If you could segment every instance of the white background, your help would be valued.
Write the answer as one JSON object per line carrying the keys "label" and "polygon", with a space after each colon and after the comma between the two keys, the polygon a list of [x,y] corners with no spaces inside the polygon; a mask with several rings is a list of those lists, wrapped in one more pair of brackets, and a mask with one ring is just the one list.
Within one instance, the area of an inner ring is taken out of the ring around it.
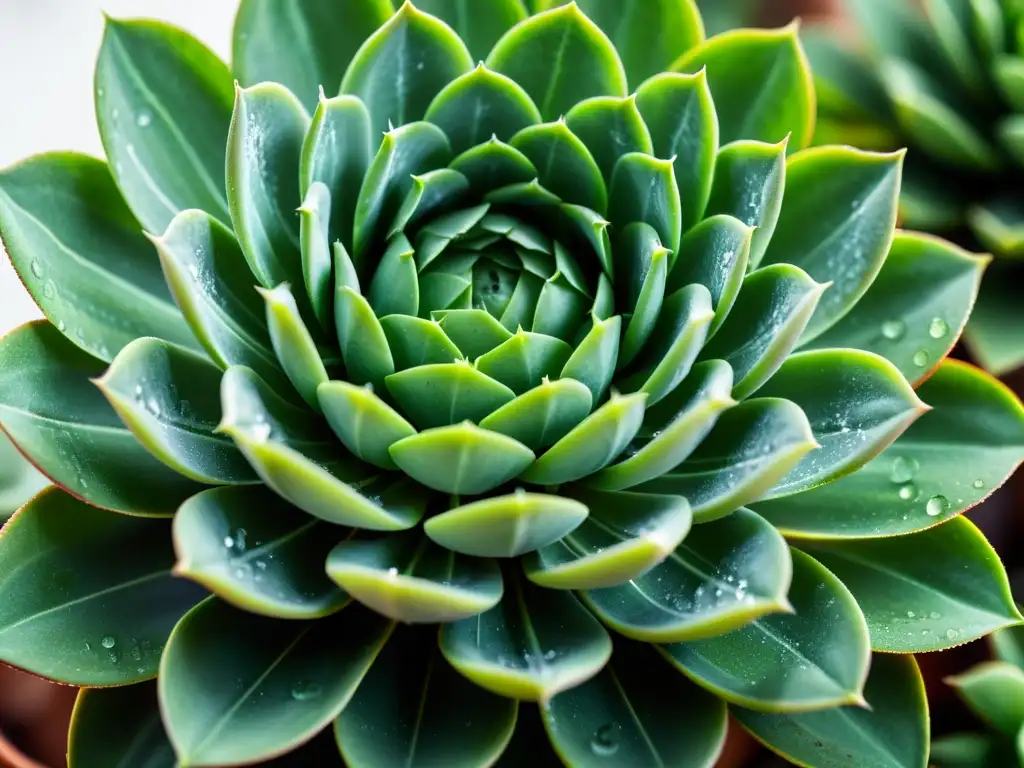
{"label": "white background", "polygon": [[[102,156],[102,149],[94,118],[92,87],[94,64],[103,35],[103,11],[115,18],[154,17],[187,29],[224,59],[229,60],[231,28],[237,0],[0,0],[0,167],[5,167],[27,156],[48,150],[69,149]],[[0,253],[0,334],[40,314],[12,269],[6,254]]]}

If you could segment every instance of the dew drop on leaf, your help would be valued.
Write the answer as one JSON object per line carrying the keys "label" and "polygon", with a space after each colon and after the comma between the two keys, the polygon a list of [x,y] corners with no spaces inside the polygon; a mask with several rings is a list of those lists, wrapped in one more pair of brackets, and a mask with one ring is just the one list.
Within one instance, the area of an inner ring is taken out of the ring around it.
{"label": "dew drop on leaf", "polygon": [[959,634],[956,629],[951,628],[946,630],[946,635],[947,639],[952,640],[956,638]]}
{"label": "dew drop on leaf", "polygon": [[949,503],[945,496],[937,495],[930,498],[926,504],[926,511],[929,516],[935,517],[940,515],[949,510]]}
{"label": "dew drop on leaf", "polygon": [[56,291],[53,281],[47,281],[44,287],[44,296],[48,299],[54,298]]}
{"label": "dew drop on leaf", "polygon": [[114,637],[109,635],[105,636],[101,639],[101,644],[104,648],[109,649],[113,648],[116,644],[116,641]]}
{"label": "dew drop on leaf", "polygon": [[136,119],[137,126],[144,128],[149,126],[152,121],[152,117],[149,112],[144,111],[140,112]]}
{"label": "dew drop on leaf", "polygon": [[892,482],[899,484],[907,483],[913,479],[921,466],[916,459],[909,457],[897,456],[893,461],[890,473],[890,478]]}
{"label": "dew drop on leaf", "polygon": [[33,275],[37,278],[41,278],[44,272],[41,263],[37,260],[33,260],[31,263],[30,268]]}
{"label": "dew drop on leaf", "polygon": [[319,683],[311,681],[299,681],[292,689],[291,694],[292,698],[298,701],[309,701],[317,698],[323,693],[323,688]]}
{"label": "dew drop on leaf", "polygon": [[923,367],[927,365],[931,359],[929,353],[925,350],[918,350],[914,355],[912,359],[914,364],[919,367]]}
{"label": "dew drop on leaf", "polygon": [[887,340],[896,341],[902,338],[907,330],[904,322],[899,320],[890,320],[883,323],[881,329],[882,334]]}
{"label": "dew drop on leaf", "polygon": [[940,339],[946,336],[949,332],[949,326],[947,322],[940,318],[936,317],[931,322],[929,326],[929,335],[933,338]]}
{"label": "dew drop on leaf", "polygon": [[898,493],[900,498],[908,501],[917,497],[917,488],[912,484],[907,483],[900,488]]}
{"label": "dew drop on leaf", "polygon": [[612,722],[601,726],[595,733],[591,741],[591,749],[596,755],[603,756],[609,756],[615,754],[619,748],[621,727],[616,723]]}
{"label": "dew drop on leaf", "polygon": [[976,489],[982,489],[986,483],[981,479],[977,479],[972,482],[972,487]]}

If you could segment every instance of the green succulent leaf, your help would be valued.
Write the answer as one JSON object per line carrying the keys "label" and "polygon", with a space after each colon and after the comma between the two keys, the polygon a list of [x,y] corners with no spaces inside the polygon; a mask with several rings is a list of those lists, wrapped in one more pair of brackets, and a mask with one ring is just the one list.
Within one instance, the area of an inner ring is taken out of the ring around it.
{"label": "green succulent leaf", "polygon": [[334,94],[338,89],[349,63],[364,41],[392,16],[393,10],[391,0],[360,0],[342,5],[332,0],[307,0],[298,4],[282,0],[242,0],[234,25],[232,55],[235,76],[246,86],[268,81],[281,83],[298,96],[308,109],[316,108],[318,87]]}
{"label": "green succulent leaf", "polygon": [[122,420],[142,446],[178,473],[197,482],[213,484],[255,483],[255,475],[229,438],[215,433],[221,414],[218,392],[222,372],[206,358],[183,348],[152,338],[141,338],[126,346],[103,376],[95,382]]}
{"label": "green succulent leaf", "polygon": [[272,345],[285,373],[304,401],[316,411],[320,408],[316,389],[328,380],[328,375],[313,337],[303,321],[295,296],[287,284],[282,284],[271,290],[258,289],[265,302],[267,325]]}
{"label": "green succulent leaf", "polygon": [[913,657],[896,655],[874,655],[865,690],[865,698],[871,709],[847,706],[819,712],[779,715],[732,707],[731,714],[762,743],[792,762],[824,768],[839,768],[853,764],[867,768],[924,768],[928,762],[929,742],[928,706],[923,680]]}
{"label": "green succulent leaf", "polygon": [[0,533],[0,554],[6,566],[0,582],[0,660],[32,673],[73,685],[122,685],[154,677],[164,644],[176,621],[203,597],[203,591],[191,583],[173,578],[171,571],[174,560],[168,521],[135,518],[91,507],[52,487],[33,499],[5,525]]}
{"label": "green succulent leaf", "polygon": [[502,597],[503,585],[500,571],[493,561],[466,557],[439,546],[418,534],[408,534],[369,540],[353,540],[341,542],[329,554],[326,566],[328,575],[357,600],[380,614],[405,623],[445,623],[475,616],[494,607]]}
{"label": "green succulent leaf", "polygon": [[[421,318],[397,315],[381,318],[381,326],[385,334],[396,370],[401,371],[418,366],[451,362],[462,357],[462,352],[449,337],[438,322]],[[507,333],[499,324],[502,332]]]}
{"label": "green succulent leaf", "polygon": [[605,183],[609,182],[618,159],[627,153],[638,152],[650,155],[654,152],[650,134],[637,105],[637,96],[622,98],[604,96],[587,99],[573,106],[565,116],[566,124],[571,132],[582,140],[592,154],[600,169]]}
{"label": "green succulent leaf", "polygon": [[1024,626],[1019,625],[1010,628],[997,631],[990,635],[990,639],[996,659],[1012,664],[1024,670]]}
{"label": "green succulent leaf", "polygon": [[861,300],[834,326],[809,344],[809,348],[843,348],[862,349],[880,354],[892,362],[909,381],[920,382],[935,370],[955,343],[964,327],[978,293],[979,284],[987,261],[936,238],[916,233],[897,232],[879,275]]}
{"label": "green succulent leaf", "polygon": [[193,496],[179,509],[174,518],[173,531],[177,560],[173,573],[199,583],[225,601],[247,612],[283,619],[311,619],[326,616],[342,608],[350,599],[324,575],[323,560],[345,532],[303,514],[264,487],[212,489]]}
{"label": "green succulent leaf", "polygon": [[388,450],[391,445],[401,439],[415,434],[416,430],[396,411],[373,392],[372,387],[367,386],[359,387],[344,381],[330,381],[320,385],[317,392],[321,408],[332,429],[344,445],[355,455],[361,459],[384,469],[397,469]]}
{"label": "green succulent leaf", "polygon": [[161,662],[158,689],[163,720],[180,763],[196,766],[212,766],[250,763],[289,751],[308,741],[342,712],[392,631],[394,624],[356,605],[318,622],[281,622],[240,611],[213,597],[199,604],[181,620],[170,637]]}
{"label": "green succulent leaf", "polygon": [[628,91],[625,71],[614,45],[595,23],[590,20],[576,4],[572,4],[536,14],[508,31],[495,45],[488,56],[486,64],[491,68],[506,75],[523,87],[532,98],[546,121],[556,120],[579,102],[594,96],[626,97]]}
{"label": "green succulent leaf", "polygon": [[553,445],[590,414],[592,403],[592,395],[585,385],[571,378],[552,380],[544,378],[539,385],[525,392],[494,411],[480,422],[480,427],[509,436],[535,451]]}
{"label": "green succulent leaf", "polygon": [[1016,264],[1009,264],[997,261],[988,271],[988,277],[983,281],[976,305],[964,333],[967,344],[973,355],[986,369],[996,375],[1006,374],[1021,366],[1024,361],[1024,347],[1016,330],[1022,307],[1016,300],[1015,288],[1017,277]]}
{"label": "green succulent leaf", "polygon": [[904,152],[879,154],[841,147],[819,147],[795,154],[787,162],[785,195],[777,224],[764,258],[766,264],[786,263],[800,267],[819,283],[831,282],[831,287],[823,296],[801,339],[805,342],[821,334],[850,311],[868,289],[880,270],[892,243]]}
{"label": "green succulent leaf", "polygon": [[411,3],[404,3],[401,8],[374,32],[356,53],[349,64],[341,84],[341,93],[358,96],[367,106],[372,118],[372,132],[376,134],[423,119],[429,105],[436,95],[449,83],[472,68],[472,59],[466,45],[450,27],[440,20],[419,10]]}
{"label": "green succulent leaf", "polygon": [[814,126],[815,100],[810,68],[799,41],[795,23],[776,30],[739,29],[720,34],[692,49],[670,66],[673,71],[695,73],[705,68],[718,119],[723,144],[746,138],[775,144],[790,135],[793,148],[802,149],[810,143]]}
{"label": "green succulent leaf", "polygon": [[105,365],[66,340],[55,327],[43,321],[24,325],[4,337],[0,345],[0,425],[22,453],[50,479],[71,494],[97,506],[132,515],[149,516],[170,516],[180,503],[204,486],[175,472],[146,451],[124,425],[114,409],[90,380],[102,376]]}
{"label": "green succulent leaf", "polygon": [[835,574],[852,592],[867,620],[873,649],[881,651],[903,653],[940,650],[965,643],[1023,620],[1010,595],[1007,577],[997,555],[977,528],[962,516],[940,526],[908,536],[858,541],[805,542],[804,547]]}
{"label": "green succulent leaf", "polygon": [[509,185],[528,182],[537,177],[537,170],[523,153],[494,137],[487,142],[476,146],[456,156],[450,163],[450,168],[463,174],[469,180],[471,192],[482,196],[492,191]]}
{"label": "green succulent leaf", "polygon": [[600,167],[588,148],[580,138],[573,133],[563,118],[555,122],[542,123],[523,128],[510,139],[509,144],[528,158],[537,171],[537,179],[541,185],[562,200],[589,208],[600,214],[604,214],[608,206],[608,194]]}
{"label": "green succulent leaf", "polygon": [[573,350],[568,344],[554,337],[520,330],[511,338],[476,359],[474,368],[511,389],[518,396],[542,384],[545,378],[556,377],[563,368]]}
{"label": "green succulent leaf", "polygon": [[600,402],[608,390],[615,371],[620,344],[622,319],[617,315],[605,319],[595,320],[591,328],[570,357],[561,373],[562,378],[572,378],[588,387],[592,394],[592,402]]}
{"label": "green succulent leaf", "polygon": [[680,193],[675,178],[672,160],[661,160],[640,152],[631,152],[621,156],[615,165],[609,187],[608,217],[613,226],[624,234],[634,222],[641,222],[650,226],[656,232],[661,244],[671,253],[669,267],[674,262],[679,250],[682,228],[682,216],[680,204]]}
{"label": "green succulent leaf", "polygon": [[554,747],[566,763],[572,765],[642,765],[710,767],[716,763],[725,743],[727,722],[726,710],[722,702],[670,670],[654,651],[639,644],[617,640],[612,661],[595,677],[580,686],[558,695],[541,709]]}
{"label": "green succulent leaf", "polygon": [[789,537],[819,539],[872,538],[891,536],[927,529],[963,512],[996,490],[1021,462],[1021,447],[1024,443],[1024,409],[1010,391],[981,371],[960,362],[947,360],[916,391],[923,401],[934,407],[914,424],[893,445],[854,474],[810,491],[758,504],[756,509]]}
{"label": "green succulent leaf", "polygon": [[625,636],[646,642],[671,643],[713,637],[734,631],[767,614],[791,611],[786,595],[790,585],[792,568],[789,549],[783,539],[767,522],[751,511],[741,508],[722,520],[695,526],[679,546],[661,564],[630,582],[584,592],[584,600],[603,622]]}
{"label": "green succulent leaf", "polygon": [[515,575],[508,575],[509,593],[496,607],[478,616],[442,626],[439,641],[441,652],[457,671],[484,689],[516,700],[546,702],[560,692],[576,686],[597,674],[608,661],[612,651],[611,638],[569,591],[541,589]]}
{"label": "green succulent leaf", "polygon": [[34,157],[0,172],[0,237],[23,284],[46,316],[71,342],[95,357],[109,362],[126,344],[141,336],[154,336],[195,349],[195,341],[173,302],[139,225],[124,202],[105,163],[76,153],[49,153]]}
{"label": "green succulent leaf", "polygon": [[639,577],[671,555],[690,529],[691,519],[688,502],[681,497],[574,489],[572,495],[587,505],[590,514],[578,527],[556,542],[539,548],[523,560],[526,577],[540,586],[558,589],[597,589],[621,584]]}
{"label": "green succulent leaf", "polygon": [[478,368],[462,361],[421,366],[389,375],[385,380],[387,390],[410,419],[421,429],[451,425],[467,420],[477,422],[496,409],[514,399],[514,391]]}
{"label": "green succulent leaf", "polygon": [[72,715],[68,747],[68,764],[77,768],[101,768],[105,766],[137,765],[146,768],[174,768],[177,761],[172,747],[163,728],[157,703],[156,682],[110,688],[84,688],[79,691]]}
{"label": "green succulent leaf", "polygon": [[851,594],[837,578],[809,556],[792,550],[793,580],[788,593],[794,613],[776,614],[757,619],[740,629],[709,639],[663,646],[662,650],[677,667],[698,684],[734,704],[764,712],[779,713],[804,712],[864,703],[862,693],[870,661],[868,631],[864,618]]}
{"label": "green succulent leaf", "polygon": [[442,765],[458,768],[482,768],[493,764],[511,739],[517,723],[518,702],[486,691],[460,675],[440,656],[433,628],[400,627],[389,641],[352,699],[335,723],[336,737],[346,764],[355,768],[372,768],[399,764],[412,768]]}
{"label": "green succulent leaf", "polygon": [[1004,662],[985,662],[960,675],[949,678],[945,681],[954,687],[970,709],[1004,736],[1016,737],[1024,724],[1024,670]]}
{"label": "green succulent leaf", "polygon": [[424,526],[424,531],[428,537],[449,550],[478,557],[513,557],[554,544],[572,532],[588,517],[588,506],[576,500],[546,494],[528,493],[520,489],[511,494],[486,498],[458,506],[431,518]]}
{"label": "green succulent leaf", "polygon": [[325,330],[331,327],[332,261],[332,256],[329,235],[331,212],[331,190],[321,182],[317,181],[310,185],[298,210],[300,221],[300,244],[303,276],[309,301],[320,327]]}
{"label": "green succulent leaf", "polygon": [[395,364],[382,323],[375,314],[369,302],[354,289],[340,280],[345,273],[339,266],[338,254],[344,251],[336,251],[335,271],[336,283],[334,310],[339,349],[349,378],[355,384],[371,384],[383,392],[385,379],[395,371]]}
{"label": "green succulent leaf", "polygon": [[225,150],[233,100],[231,71],[208,48],[183,30],[152,20],[115,20],[108,17],[95,73],[95,107],[100,136],[117,184],[137,218],[152,232],[162,232],[179,211],[195,208],[207,211],[226,224],[229,220],[224,178]]}

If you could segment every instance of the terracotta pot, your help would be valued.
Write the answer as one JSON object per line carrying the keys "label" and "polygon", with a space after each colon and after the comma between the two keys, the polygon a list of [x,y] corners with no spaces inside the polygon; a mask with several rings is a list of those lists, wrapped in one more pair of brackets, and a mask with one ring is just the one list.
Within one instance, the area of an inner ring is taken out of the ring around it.
{"label": "terracotta pot", "polygon": [[48,768],[30,759],[23,754],[8,740],[0,732],[0,765],[4,768]]}
{"label": "terracotta pot", "polygon": [[0,768],[60,768],[66,765],[67,728],[77,689],[56,684],[0,664]]}

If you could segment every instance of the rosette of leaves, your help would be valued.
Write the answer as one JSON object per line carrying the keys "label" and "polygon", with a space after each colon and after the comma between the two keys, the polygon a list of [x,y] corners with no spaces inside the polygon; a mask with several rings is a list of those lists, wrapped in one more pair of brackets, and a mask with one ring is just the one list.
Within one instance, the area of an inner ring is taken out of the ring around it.
{"label": "rosette of leaves", "polygon": [[1024,158],[1024,3],[1012,0],[847,0],[844,5],[863,42],[862,51],[850,46],[850,34],[807,28],[803,37],[813,67],[819,101],[818,142],[849,142],[878,149],[909,147],[900,207],[902,225],[947,236],[971,250],[982,249],[996,255],[965,336],[972,354],[984,367],[999,376],[1024,364],[1024,309],[1020,289],[1024,276],[1024,196],[1021,192]]}
{"label": "rosette of leaves", "polygon": [[[233,72],[187,34],[154,22],[109,22],[96,73],[97,114],[110,165],[74,154],[45,154],[0,173],[0,234],[48,321],[23,326],[0,343],[0,424],[59,487],[36,497],[0,533],[0,660],[82,688],[70,736],[71,766],[301,764],[478,766],[562,761],[571,765],[712,765],[724,741],[727,709],[759,738],[798,762],[921,765],[927,753],[927,713],[912,652],[946,648],[1020,621],[997,556],[961,513],[996,488],[1024,457],[1024,408],[1002,385],[969,366],[943,360],[967,319],[985,261],[937,239],[894,230],[902,156],[808,145],[815,97],[795,29],[735,32],[706,40],[693,3],[592,0],[527,13],[518,2],[408,4],[246,1],[237,16]],[[898,341],[881,332],[892,321],[906,325]]]}
{"label": "rosette of leaves", "polygon": [[938,768],[996,768],[1000,766],[1024,765],[1024,631],[1017,627],[998,631],[989,637],[995,654],[995,660],[982,663],[962,674],[947,679],[967,706],[988,727],[985,733],[966,732],[949,735],[936,740],[932,746],[931,762]]}

